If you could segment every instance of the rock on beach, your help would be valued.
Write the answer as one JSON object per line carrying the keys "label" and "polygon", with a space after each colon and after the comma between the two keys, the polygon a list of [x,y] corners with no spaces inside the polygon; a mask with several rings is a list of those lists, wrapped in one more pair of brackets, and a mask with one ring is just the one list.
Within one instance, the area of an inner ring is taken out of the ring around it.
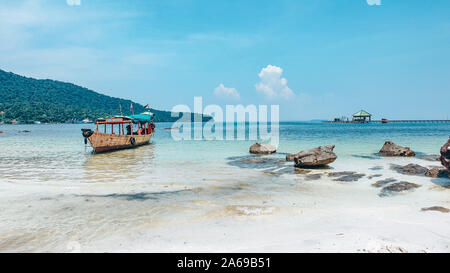
{"label": "rock on beach", "polygon": [[253,154],[271,154],[276,152],[276,148],[273,145],[265,143],[255,143],[250,147],[249,152]]}
{"label": "rock on beach", "polygon": [[302,151],[294,155],[295,167],[313,167],[326,165],[333,162],[337,159],[337,155],[333,151],[335,145],[328,145],[326,146],[322,146],[308,150]]}
{"label": "rock on beach", "polygon": [[450,172],[450,139],[449,139],[446,144],[445,144],[441,147],[440,151],[441,157],[440,155],[440,160],[443,166]]}
{"label": "rock on beach", "polygon": [[379,152],[381,155],[386,156],[396,156],[411,157],[415,156],[415,153],[408,147],[404,147],[396,144],[391,141],[386,141],[385,143]]}

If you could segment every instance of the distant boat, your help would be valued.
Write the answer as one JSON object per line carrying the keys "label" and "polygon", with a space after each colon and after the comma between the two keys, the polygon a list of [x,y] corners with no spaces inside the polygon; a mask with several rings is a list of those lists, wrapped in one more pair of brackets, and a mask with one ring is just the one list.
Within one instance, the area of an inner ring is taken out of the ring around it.
{"label": "distant boat", "polygon": [[[95,153],[98,153],[110,151],[137,147],[146,144],[148,144],[154,132],[155,125],[154,125],[151,113],[144,113],[139,115],[125,116],[116,116],[111,118],[99,119],[94,123],[98,126],[94,132],[90,129],[82,129],[82,134],[85,139],[85,144],[89,143],[93,148]],[[99,126],[104,128],[99,128]]]}
{"label": "distant boat", "polygon": [[68,120],[70,121],[66,121],[65,124],[83,124],[83,122],[82,121],[72,120]]}
{"label": "distant boat", "polygon": [[381,123],[388,123],[388,120],[384,118],[382,118],[381,121]]}

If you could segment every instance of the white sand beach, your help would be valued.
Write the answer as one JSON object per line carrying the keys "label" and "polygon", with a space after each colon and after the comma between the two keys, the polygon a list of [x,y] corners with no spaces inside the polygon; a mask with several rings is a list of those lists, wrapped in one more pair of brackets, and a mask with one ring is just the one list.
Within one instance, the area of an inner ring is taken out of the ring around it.
{"label": "white sand beach", "polygon": [[[448,252],[450,244],[450,214],[437,211],[421,211],[425,207],[439,206],[450,209],[448,179],[401,174],[390,168],[391,164],[405,165],[413,162],[426,167],[439,166],[439,162],[415,158],[366,158],[355,157],[338,160],[330,165],[330,169],[313,169],[309,174],[295,173],[291,162],[280,162],[275,166],[260,168],[241,168],[228,164],[207,163],[201,164],[191,164],[189,168],[174,169],[161,167],[152,169],[151,175],[142,175],[132,180],[95,182],[53,181],[30,183],[25,181],[1,182],[0,187],[2,213],[0,225],[0,251],[5,252],[209,252]],[[388,178],[414,183],[421,186],[409,191],[380,196],[381,189],[371,185],[377,181]],[[336,177],[328,174],[350,171],[366,175],[358,180],[349,182],[335,181]],[[247,162],[245,156],[234,161]],[[264,157],[277,160],[280,155]],[[83,179],[93,177],[84,175]]]}

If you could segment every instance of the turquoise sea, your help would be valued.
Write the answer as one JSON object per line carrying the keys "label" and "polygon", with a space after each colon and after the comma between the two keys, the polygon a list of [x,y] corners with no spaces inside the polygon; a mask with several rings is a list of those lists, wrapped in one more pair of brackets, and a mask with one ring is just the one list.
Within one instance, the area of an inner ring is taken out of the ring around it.
{"label": "turquoise sea", "polygon": [[[139,148],[94,155],[90,147],[84,145],[80,128],[94,128],[94,125],[0,125],[0,193],[0,251],[132,251],[136,249],[146,251],[192,251],[262,250],[257,243],[267,241],[255,238],[244,246],[239,243],[243,238],[232,232],[235,225],[251,226],[252,216],[269,217],[269,222],[279,221],[279,216],[289,220],[300,205],[305,211],[309,208],[336,208],[338,200],[353,200],[355,208],[361,206],[359,196],[373,205],[382,200],[377,194],[379,190],[370,186],[369,175],[377,174],[382,178],[391,177],[405,179],[388,168],[389,164],[418,163],[424,166],[439,166],[439,162],[431,160],[429,155],[437,155],[441,146],[449,139],[450,123],[335,124],[299,122],[284,122],[279,125],[279,145],[277,154],[262,157],[249,155],[248,150],[255,140],[233,141],[182,140],[176,142],[171,136],[170,123],[158,123],[151,144]],[[283,162],[285,154],[334,143],[338,159],[326,170],[314,170],[315,178],[296,173],[291,162]],[[409,159],[382,158],[376,154],[387,139],[403,146],[408,146],[417,153],[417,157]],[[348,184],[333,182],[325,173],[331,171],[355,171],[367,176],[349,188]],[[231,233],[230,243],[215,244],[203,242],[199,235],[220,236]],[[445,184],[445,180],[405,177],[411,181],[434,187]],[[267,243],[274,250],[285,250],[290,248]],[[410,202],[399,197],[391,202]]]}
{"label": "turquoise sea", "polygon": [[[80,128],[94,128],[94,125],[0,125],[0,131],[5,132],[0,137],[0,146],[2,150],[0,157],[1,180],[6,181],[49,181],[67,181],[96,182],[96,178],[109,180],[126,179],[128,175],[145,177],[147,173],[160,168],[168,168],[176,171],[194,164],[219,166],[227,163],[227,158],[248,155],[248,148],[256,141],[199,141],[189,140],[175,141],[171,136],[171,131],[164,128],[172,128],[170,123],[159,123],[150,145],[137,149],[97,155],[91,153],[92,149],[84,144],[80,132]],[[438,154],[440,148],[450,135],[450,123],[414,123],[392,124],[339,124],[287,122],[279,125],[279,153],[292,153],[322,145],[336,144],[335,151],[340,159],[359,156],[370,156],[377,152],[386,140],[391,140],[401,145],[410,147],[420,154]],[[119,167],[121,172],[116,178],[113,174]],[[130,173],[121,173],[126,170],[135,170]],[[19,133],[28,129],[31,133]],[[86,179],[85,175],[92,175],[91,179]]]}

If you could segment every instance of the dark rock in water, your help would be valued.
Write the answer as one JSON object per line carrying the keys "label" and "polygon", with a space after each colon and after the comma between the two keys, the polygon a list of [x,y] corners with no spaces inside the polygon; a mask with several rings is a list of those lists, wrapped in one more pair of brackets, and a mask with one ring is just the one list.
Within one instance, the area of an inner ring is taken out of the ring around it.
{"label": "dark rock in water", "polygon": [[256,169],[277,168],[283,167],[286,163],[285,161],[279,158],[268,157],[264,156],[255,156],[252,155],[248,156],[244,156],[230,157],[226,159],[229,160],[227,164],[238,167],[243,168],[252,168]]}
{"label": "dark rock in water", "polygon": [[282,163],[284,163],[284,161],[276,160],[278,159],[268,158],[257,157],[253,158],[244,158],[241,160],[242,162],[258,164],[266,164],[266,163],[278,165]]}
{"label": "dark rock in water", "polygon": [[438,155],[425,155],[421,157],[419,157],[417,158],[423,159],[429,161],[440,161],[440,156]]}
{"label": "dark rock in water", "polygon": [[415,156],[415,153],[408,147],[406,147],[400,146],[390,141],[386,141],[385,143],[379,152],[381,155],[386,156],[399,156],[410,157]]}
{"label": "dark rock in water", "polygon": [[19,131],[19,133],[29,133],[32,131],[26,130],[21,130],[23,131]]}
{"label": "dark rock in water", "polygon": [[307,170],[298,168],[294,168],[294,172],[298,174],[307,174],[311,172],[311,170]]}
{"label": "dark rock in water", "polygon": [[3,134],[5,132],[1,131],[0,130],[0,134]]}
{"label": "dark rock in water", "polygon": [[264,143],[255,143],[250,147],[249,152],[253,154],[271,154],[276,152],[276,148],[270,144]]}
{"label": "dark rock in water", "polygon": [[297,154],[287,154],[286,157],[286,161],[294,161],[294,159],[296,155]]}
{"label": "dark rock in water", "polygon": [[440,160],[443,166],[449,171],[450,171],[450,139],[449,139],[446,144],[443,145],[440,150],[441,155]]}
{"label": "dark rock in water", "polygon": [[255,158],[244,158],[240,161],[244,162],[255,163],[260,163],[265,159]]}
{"label": "dark rock in water", "polygon": [[392,184],[387,186],[382,189],[379,195],[380,196],[382,197],[387,196],[393,193],[395,193],[413,190],[413,189],[421,187],[422,186],[412,183],[403,181],[401,182],[394,183]]}
{"label": "dark rock in water", "polygon": [[351,174],[349,175],[345,175],[335,179],[333,179],[333,181],[337,181],[346,182],[357,181],[361,178],[365,176],[365,174]]}
{"label": "dark rock in water", "polygon": [[335,181],[348,182],[353,181],[357,181],[361,178],[365,176],[365,174],[357,174],[356,172],[350,171],[345,171],[341,172],[334,172],[328,173],[328,176],[331,177],[339,177],[335,179],[332,180]]}
{"label": "dark rock in water", "polygon": [[439,167],[435,167],[430,169],[425,173],[425,176],[435,178],[450,178],[450,175],[448,170],[444,168]]}
{"label": "dark rock in water", "polygon": [[415,164],[409,164],[405,166],[395,165],[391,165],[391,169],[395,170],[400,173],[404,174],[413,175],[425,174],[428,170],[428,169],[422,166]]}
{"label": "dark rock in water", "polygon": [[368,179],[371,179],[376,177],[380,177],[383,175],[379,174],[376,174],[368,176]]}
{"label": "dark rock in water", "polygon": [[329,145],[327,146],[321,146],[316,148],[303,151],[299,152],[300,153],[295,154],[294,161],[296,167],[313,167],[326,165],[335,161],[337,157],[333,150],[336,145]]}
{"label": "dark rock in water", "polygon": [[334,172],[328,173],[328,175],[329,177],[336,176],[351,175],[356,173],[357,172],[349,171],[345,171],[341,172]]}
{"label": "dark rock in water", "polygon": [[444,213],[449,213],[450,211],[450,209],[444,207],[438,206],[432,206],[434,207],[423,208],[420,210],[425,211],[438,211]]}
{"label": "dark rock in water", "polygon": [[318,180],[322,177],[321,176],[320,174],[312,174],[308,175],[304,178],[307,180]]}
{"label": "dark rock in water", "polygon": [[371,185],[378,188],[381,187],[382,187],[390,183],[395,182],[398,180],[391,178],[387,178],[389,179],[380,180],[373,184]]}
{"label": "dark rock in water", "polygon": [[378,154],[375,154],[371,155],[352,155],[352,157],[367,159],[375,160],[380,159],[380,155]]}

